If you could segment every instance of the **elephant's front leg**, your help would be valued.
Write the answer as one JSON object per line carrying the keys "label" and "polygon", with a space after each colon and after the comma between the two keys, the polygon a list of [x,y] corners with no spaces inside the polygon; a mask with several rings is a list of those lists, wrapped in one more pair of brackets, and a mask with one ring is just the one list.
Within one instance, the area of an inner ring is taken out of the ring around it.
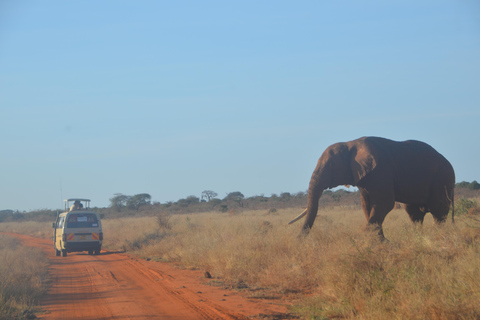
{"label": "elephant's front leg", "polygon": [[371,195],[368,191],[364,189],[360,189],[362,209],[363,209],[365,216],[369,225],[373,227],[377,230],[379,235],[382,240],[384,239],[384,235],[382,225],[384,220],[386,216],[393,208],[395,203],[394,199],[382,198],[378,199],[377,197]]}

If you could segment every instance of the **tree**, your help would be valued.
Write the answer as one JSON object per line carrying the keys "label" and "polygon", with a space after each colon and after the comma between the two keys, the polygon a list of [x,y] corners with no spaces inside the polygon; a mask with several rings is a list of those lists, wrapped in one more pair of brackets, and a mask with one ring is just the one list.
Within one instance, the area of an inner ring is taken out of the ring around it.
{"label": "tree", "polygon": [[480,184],[475,180],[471,182],[470,183],[465,181],[460,182],[455,185],[456,188],[466,188],[470,190],[479,190],[480,188]]}
{"label": "tree", "polygon": [[192,204],[195,204],[200,202],[200,200],[198,197],[191,195],[184,199],[179,199],[177,202],[178,205],[182,207],[187,207]]}
{"label": "tree", "polygon": [[228,194],[227,195],[224,199],[225,200],[232,200],[236,202],[240,207],[243,207],[243,203],[242,200],[244,199],[244,195],[240,192],[236,191],[238,192],[232,192]]}
{"label": "tree", "polygon": [[232,192],[227,194],[227,196],[223,199],[226,200],[240,200],[244,199],[244,195],[240,192],[236,191],[237,192]]}
{"label": "tree", "polygon": [[479,183],[475,180],[473,181],[472,181],[470,185],[471,185],[471,189],[474,190],[479,190],[480,188],[480,183]]}
{"label": "tree", "polygon": [[281,200],[286,201],[287,201],[291,198],[291,194],[288,192],[284,192],[280,194],[280,196]]}
{"label": "tree", "polygon": [[132,196],[128,199],[126,204],[128,208],[133,209],[138,211],[140,207],[151,204],[150,203],[151,197],[150,195],[146,193],[141,193],[143,194],[139,194]]}
{"label": "tree", "polygon": [[201,196],[201,200],[204,200],[209,201],[214,198],[218,195],[217,193],[211,190],[207,190],[203,191]]}
{"label": "tree", "polygon": [[113,197],[109,199],[111,204],[110,207],[118,212],[127,205],[127,203],[131,197],[120,193],[116,193]]}

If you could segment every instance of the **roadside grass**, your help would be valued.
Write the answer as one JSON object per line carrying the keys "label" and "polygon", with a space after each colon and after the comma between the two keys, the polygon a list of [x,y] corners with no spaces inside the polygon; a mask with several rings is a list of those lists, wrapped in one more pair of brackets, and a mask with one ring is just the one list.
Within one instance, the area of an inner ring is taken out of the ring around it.
{"label": "roadside grass", "polygon": [[20,222],[4,222],[0,223],[0,232],[6,232],[24,234],[41,238],[48,239],[52,238],[53,234],[52,222],[55,221],[48,222],[26,221]]}
{"label": "roadside grass", "polygon": [[366,229],[364,215],[360,209],[336,207],[320,210],[310,235],[305,238],[299,237],[302,221],[292,225],[286,225],[302,209],[287,209],[220,213],[216,212],[175,215],[168,217],[153,217],[106,219],[102,220],[105,238],[104,247],[111,250],[121,250],[154,260],[174,262],[183,267],[207,271],[212,275],[211,284],[244,290],[253,298],[283,298],[293,301],[291,312],[303,319],[480,319],[480,217],[466,214],[455,217],[456,223],[450,221],[438,227],[428,213],[423,226],[413,226],[404,210],[393,210],[384,221],[384,231],[388,241],[380,242],[374,231]]}
{"label": "roadside grass", "polygon": [[205,213],[171,216],[168,228],[161,228],[155,217],[104,221],[104,230],[110,239],[107,245],[113,248],[130,251],[144,258],[176,262],[186,268],[194,268],[208,271],[213,277],[210,283],[249,291],[252,298],[274,297],[280,299],[285,296],[295,301],[291,311],[303,319],[480,319],[480,221],[466,215],[456,217],[456,224],[448,222],[438,227],[428,214],[423,226],[413,226],[404,210],[394,210],[387,217],[383,227],[388,241],[380,243],[374,231],[366,229],[363,211],[349,208],[332,208],[320,211],[313,229],[307,238],[298,237],[302,222],[287,226],[288,221],[301,211],[292,209],[279,210],[274,213],[263,211],[246,211],[238,213]]}
{"label": "roadside grass", "polygon": [[48,261],[42,252],[33,248],[22,246],[18,240],[4,235],[0,235],[0,319],[31,319],[34,313],[39,311],[38,305],[42,295],[47,291],[48,269]]}
{"label": "roadside grass", "polygon": [[102,227],[104,235],[104,239],[102,245],[105,249],[133,252],[143,247],[148,244],[148,239],[158,233],[158,228],[153,217],[128,217],[130,218],[108,219],[102,220]]}

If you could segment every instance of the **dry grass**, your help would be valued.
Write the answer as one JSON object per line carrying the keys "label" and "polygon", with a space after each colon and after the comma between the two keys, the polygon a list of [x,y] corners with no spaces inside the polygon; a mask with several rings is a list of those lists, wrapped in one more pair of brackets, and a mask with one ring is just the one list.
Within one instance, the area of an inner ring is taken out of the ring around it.
{"label": "dry grass", "polygon": [[9,232],[14,233],[25,234],[46,239],[52,238],[53,234],[52,222],[55,221],[48,222],[26,221],[20,222],[6,222],[0,223],[0,232]]}
{"label": "dry grass", "polygon": [[103,247],[111,250],[130,251],[134,251],[147,244],[145,238],[151,237],[151,235],[157,234],[158,228],[154,217],[141,217],[139,218],[126,218],[102,220],[102,227],[104,235]]}
{"label": "dry grass", "polygon": [[45,293],[47,288],[48,268],[48,260],[41,252],[33,248],[21,246],[18,240],[0,234],[0,236],[0,319],[25,319],[33,315],[41,297]]}
{"label": "dry grass", "polygon": [[303,239],[298,236],[302,224],[286,225],[302,209],[286,209],[275,212],[261,211],[175,215],[169,218],[167,224],[154,217],[103,220],[106,248],[129,251],[144,257],[166,261],[174,261],[187,268],[195,268],[208,271],[214,276],[211,282],[252,291],[251,296],[259,298],[266,296],[287,297],[296,300],[291,311],[305,319],[480,319],[480,219],[474,215],[456,216],[456,222],[437,226],[429,214],[422,228],[413,226],[404,210],[395,210],[388,215],[383,227],[388,242],[379,242],[374,233],[366,229],[363,211],[347,208],[321,210],[310,235]]}
{"label": "dry grass", "polygon": [[[305,239],[297,237],[302,223],[288,226],[287,221],[296,215],[300,210],[280,210],[273,214],[262,211],[249,211],[241,213],[211,213],[173,216],[170,220],[170,228],[159,229],[155,218],[143,218],[104,222],[105,233],[110,235],[117,234],[107,245],[134,251],[141,256],[166,261],[175,261],[188,268],[198,268],[209,272],[215,277],[213,281],[234,287],[252,289],[252,296],[262,297],[262,294],[281,296],[288,295],[297,299],[292,311],[306,319],[328,319],[332,318],[365,319],[480,319],[480,258],[480,222],[466,216],[458,217],[455,226],[450,222],[437,227],[429,215],[422,228],[413,226],[403,210],[395,210],[387,216],[384,227],[388,242],[380,243],[374,233],[366,230],[363,214],[360,210],[342,209],[320,211],[311,234]],[[268,288],[268,293],[259,289]]]}

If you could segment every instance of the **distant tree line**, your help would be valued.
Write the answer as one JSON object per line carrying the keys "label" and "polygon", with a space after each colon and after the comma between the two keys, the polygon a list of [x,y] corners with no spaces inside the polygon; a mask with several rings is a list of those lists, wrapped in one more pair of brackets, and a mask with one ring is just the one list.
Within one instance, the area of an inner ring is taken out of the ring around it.
{"label": "distant tree line", "polygon": [[[222,199],[218,198],[218,194],[211,190],[204,190],[199,197],[191,195],[174,202],[170,201],[163,203],[151,201],[152,197],[147,192],[134,195],[126,195],[119,193],[114,194],[110,201],[109,208],[91,208],[106,218],[146,215],[155,215],[159,213],[177,214],[214,211],[236,213],[245,210],[263,210],[274,213],[277,209],[306,207],[307,197],[306,192],[272,194],[270,197],[263,195],[257,195],[250,197],[246,197],[239,191],[230,192]],[[361,208],[359,192],[340,189],[335,191],[329,190],[324,191],[319,203],[319,207],[342,206],[354,208]],[[7,210],[0,210],[0,222],[19,221],[54,221],[59,211],[45,209],[26,212]],[[468,182],[464,181],[456,184],[455,197],[456,202],[462,198],[478,198],[480,194],[480,184],[476,181]]]}
{"label": "distant tree line", "polygon": [[[194,195],[187,196],[174,202],[170,201],[164,203],[152,202],[149,194],[126,195],[118,193],[113,196],[110,200],[110,207],[97,210],[107,217],[118,217],[136,215],[147,215],[159,213],[180,214],[184,213],[207,212],[212,211],[237,213],[243,210],[263,210],[275,212],[278,209],[306,206],[307,196],[306,192],[291,193],[285,192],[278,194],[273,194],[269,197],[262,195],[257,195],[250,197],[245,197],[243,193],[239,191],[230,192],[222,199],[218,198],[218,194],[211,190],[206,190],[201,193],[200,198]],[[341,189],[336,191],[326,190],[320,201],[320,206],[338,205],[355,206],[360,207],[360,199],[358,193]]]}
{"label": "distant tree line", "polygon": [[470,183],[465,181],[458,183],[455,186],[455,188],[465,188],[471,190],[480,190],[480,183],[479,183],[475,180],[471,182]]}
{"label": "distant tree line", "polygon": [[45,209],[43,210],[37,210],[26,212],[17,211],[11,210],[0,210],[0,222],[29,221],[36,221],[40,222],[49,221],[55,221],[57,214],[58,216],[58,211],[54,210]]}
{"label": "distant tree line", "polygon": [[110,200],[110,207],[114,210],[118,212],[126,209],[138,211],[141,207],[145,206],[150,205],[151,197],[149,194],[145,193],[137,194],[132,196],[124,195],[120,193],[116,193]]}

